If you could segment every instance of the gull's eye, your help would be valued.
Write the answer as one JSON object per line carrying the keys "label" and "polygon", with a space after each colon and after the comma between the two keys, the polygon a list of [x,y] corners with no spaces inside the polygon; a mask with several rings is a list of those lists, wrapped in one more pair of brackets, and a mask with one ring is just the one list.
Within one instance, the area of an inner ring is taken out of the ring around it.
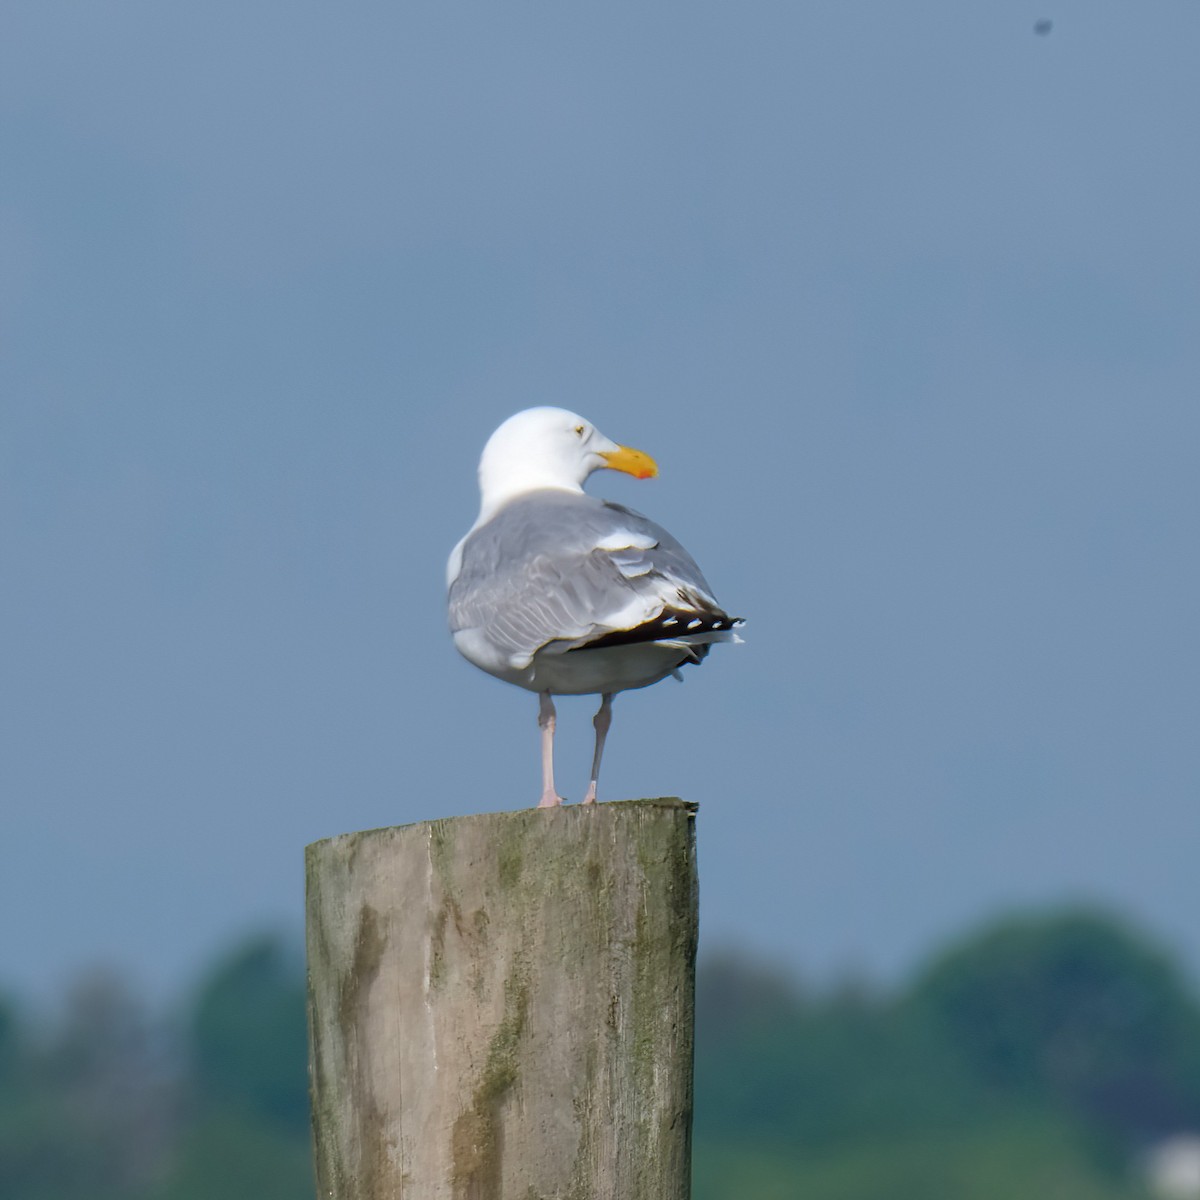
{"label": "gull's eye", "polygon": [[586,427],[583,425],[578,425],[574,428],[574,432],[578,437],[582,438],[586,431]]}

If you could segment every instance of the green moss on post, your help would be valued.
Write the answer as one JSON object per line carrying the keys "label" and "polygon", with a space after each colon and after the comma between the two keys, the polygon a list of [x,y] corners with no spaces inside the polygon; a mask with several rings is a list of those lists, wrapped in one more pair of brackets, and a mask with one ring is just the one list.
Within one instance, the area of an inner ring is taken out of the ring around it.
{"label": "green moss on post", "polygon": [[313,1108],[319,1200],[686,1200],[690,1193],[693,997],[697,910],[694,805],[663,799],[473,816],[340,836],[313,844],[307,851],[309,998]]}

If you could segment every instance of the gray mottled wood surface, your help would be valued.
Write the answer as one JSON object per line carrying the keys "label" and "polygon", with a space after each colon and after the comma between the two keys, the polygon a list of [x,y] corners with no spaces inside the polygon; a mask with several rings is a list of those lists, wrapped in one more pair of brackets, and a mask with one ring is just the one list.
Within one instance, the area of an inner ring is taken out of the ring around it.
{"label": "gray mottled wood surface", "polygon": [[664,798],[471,816],[338,836],[311,845],[307,852],[309,1012],[318,1197],[339,1200],[687,1200],[690,1190],[694,965],[697,924],[694,806]]}

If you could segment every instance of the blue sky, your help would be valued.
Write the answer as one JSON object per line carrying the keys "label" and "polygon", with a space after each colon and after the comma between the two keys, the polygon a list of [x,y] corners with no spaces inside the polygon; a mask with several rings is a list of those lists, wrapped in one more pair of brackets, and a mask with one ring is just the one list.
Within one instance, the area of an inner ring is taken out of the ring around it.
{"label": "blue sky", "polygon": [[[50,0],[9,13],[0,56],[0,616],[7,632],[0,660],[0,986],[49,990],[90,962],[112,962],[154,988],[172,990],[228,939],[258,925],[300,926],[303,844],[339,831],[531,804],[539,790],[535,699],[460,662],[444,632],[444,557],[476,515],[475,463],[486,436],[507,414],[535,403],[569,406],[660,461],[658,481],[598,475],[590,489],[631,504],[669,527],[697,557],[724,604],[748,619],[745,646],[715,654],[686,680],[619,697],[601,787],[608,798],[677,794],[699,802],[703,944],[739,943],[820,979],[848,970],[891,979],[945,937],[1003,906],[1089,898],[1123,909],[1200,968],[1195,858],[1200,839],[1200,484],[1200,160],[1194,155],[1200,10],[1192,3],[962,6],[954,3],[416,6],[70,4]],[[559,789],[577,799],[587,780],[591,700],[560,703]]]}

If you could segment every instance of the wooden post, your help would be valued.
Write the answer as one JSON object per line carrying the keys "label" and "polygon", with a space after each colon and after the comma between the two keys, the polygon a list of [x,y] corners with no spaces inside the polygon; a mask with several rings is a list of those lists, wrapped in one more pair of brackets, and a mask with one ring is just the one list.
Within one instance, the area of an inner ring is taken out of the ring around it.
{"label": "wooden post", "polygon": [[319,1200],[687,1200],[690,1193],[694,966],[697,925],[694,806],[672,798],[470,816],[332,837],[307,847],[307,895],[311,1072]]}

